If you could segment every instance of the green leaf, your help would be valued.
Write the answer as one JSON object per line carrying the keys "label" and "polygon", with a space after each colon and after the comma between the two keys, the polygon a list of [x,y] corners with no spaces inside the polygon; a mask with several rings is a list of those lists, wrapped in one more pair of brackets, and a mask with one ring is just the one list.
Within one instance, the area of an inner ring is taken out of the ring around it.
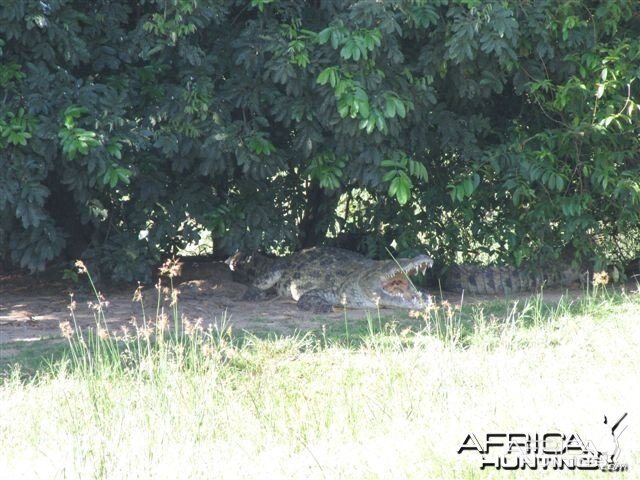
{"label": "green leaf", "polygon": [[394,97],[387,96],[386,98],[385,105],[385,109],[384,113],[387,118],[391,118],[395,116],[396,114],[396,104],[393,98]]}
{"label": "green leaf", "polygon": [[341,118],[345,118],[349,115],[350,107],[350,103],[348,103],[346,98],[343,97],[338,100],[338,112]]}
{"label": "green leaf", "polygon": [[473,182],[471,179],[466,179],[462,184],[465,197],[466,196],[470,196],[473,192],[474,191]]}
{"label": "green leaf", "polygon": [[361,57],[362,51],[358,46],[354,44],[351,51],[353,60],[358,61],[359,61],[360,57]]}
{"label": "green leaf", "polygon": [[396,198],[396,199],[400,205],[405,205],[410,198],[412,185],[411,180],[405,172],[400,170],[397,170],[392,172],[395,174],[389,186],[388,195]]}
{"label": "green leaf", "polygon": [[355,45],[355,44],[352,39],[349,39],[345,44],[341,50],[340,53],[341,58],[347,60],[353,57],[354,57],[355,60],[355,52],[357,51],[359,56],[359,51]]}
{"label": "green leaf", "polygon": [[402,205],[406,204],[410,197],[410,188],[405,186],[401,184],[398,189],[396,193],[396,198],[399,204]]}
{"label": "green leaf", "polygon": [[404,103],[400,100],[396,98],[395,103],[396,109],[400,118],[405,118],[406,114],[406,111]]}
{"label": "green leaf", "polygon": [[326,85],[324,84],[329,83],[334,88],[338,78],[337,71],[337,67],[329,67],[325,69],[318,75],[316,82],[321,85]]}
{"label": "green leaf", "polygon": [[342,41],[342,35],[338,30],[334,29],[331,34],[331,45],[334,50],[338,50],[337,49]]}
{"label": "green leaf", "polygon": [[333,32],[333,27],[327,27],[318,33],[318,41],[320,44],[324,44],[328,42]]}
{"label": "green leaf", "polygon": [[358,111],[358,112],[362,118],[368,118],[370,115],[369,104],[368,99],[363,100],[357,101]]}
{"label": "green leaf", "polygon": [[384,174],[383,179],[383,181],[387,182],[390,181],[398,175],[398,171],[396,170],[392,170]]}
{"label": "green leaf", "polygon": [[428,173],[426,167],[421,163],[412,159],[409,159],[409,170],[410,174],[414,177],[424,181],[428,181]]}
{"label": "green leaf", "polygon": [[374,130],[376,126],[376,123],[374,115],[367,120],[366,134],[371,134]]}
{"label": "green leaf", "polygon": [[388,193],[390,197],[395,197],[398,189],[399,183],[400,183],[397,176],[395,175],[394,175],[389,187]]}
{"label": "green leaf", "polygon": [[401,162],[394,160],[387,159],[380,162],[381,166],[392,168],[401,168],[404,166]]}

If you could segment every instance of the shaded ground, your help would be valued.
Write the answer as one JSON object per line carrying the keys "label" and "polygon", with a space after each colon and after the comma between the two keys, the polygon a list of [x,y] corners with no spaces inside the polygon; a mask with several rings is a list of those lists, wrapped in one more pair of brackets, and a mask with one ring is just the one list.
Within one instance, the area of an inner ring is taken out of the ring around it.
{"label": "shaded ground", "polygon": [[[178,280],[181,293],[179,303],[181,313],[193,320],[201,318],[204,326],[212,322],[221,322],[223,318],[229,320],[235,330],[266,331],[289,333],[297,329],[307,330],[344,321],[344,311],[321,315],[299,310],[292,300],[278,299],[256,302],[248,302],[241,299],[246,287],[233,281],[228,267],[222,262],[210,261],[191,261],[186,263],[183,274]],[[95,319],[88,302],[95,302],[95,298],[85,285],[86,279],[81,277],[79,286],[61,279],[61,274],[51,274],[40,279],[18,274],[0,274],[0,356],[10,355],[8,342],[38,340],[43,338],[60,337],[59,323],[70,318],[68,306],[70,301],[69,293],[74,291],[77,305],[76,318],[81,327],[95,326]],[[135,285],[119,285],[105,288],[102,292],[108,301],[107,316],[112,330],[130,324],[133,317],[141,321],[141,304],[132,301]],[[145,286],[144,294],[146,311],[154,318],[157,308],[157,292],[153,285]],[[367,313],[362,310],[347,310],[347,317],[361,320]],[[554,300],[567,290],[547,291],[544,298]],[[453,304],[460,303],[460,294],[452,294],[443,296]],[[466,297],[464,303],[476,303],[489,297]],[[163,298],[160,306],[168,312],[170,308],[168,298]],[[382,314],[386,317],[395,316],[396,312],[384,310]],[[407,312],[401,311],[396,314],[406,318]],[[581,293],[578,289],[570,293],[577,295]]]}
{"label": "shaded ground", "polygon": [[[220,322],[224,318],[230,321],[234,329],[285,332],[301,329],[316,328],[323,323],[344,321],[344,311],[323,315],[300,311],[293,301],[279,298],[265,301],[251,302],[241,300],[247,287],[232,280],[228,267],[223,262],[205,261],[188,263],[178,281],[180,293],[179,304],[180,312],[192,320],[202,318],[204,326],[211,322]],[[69,293],[73,291],[77,306],[75,313],[78,323],[84,327],[96,325],[89,303],[97,301],[87,288],[53,278],[36,279],[20,274],[0,274],[0,344],[15,341],[31,341],[43,338],[60,336],[59,323],[70,318],[69,304],[70,298]],[[109,303],[106,312],[111,326],[118,328],[131,322],[132,316],[141,321],[141,305],[132,300],[136,285],[120,285],[100,289]],[[152,284],[144,288],[145,307],[147,314],[154,318],[157,308],[157,291]],[[346,310],[349,318],[362,318],[366,312],[355,310]],[[170,299],[163,293],[161,307],[170,314]],[[87,281],[81,277],[81,282]]]}

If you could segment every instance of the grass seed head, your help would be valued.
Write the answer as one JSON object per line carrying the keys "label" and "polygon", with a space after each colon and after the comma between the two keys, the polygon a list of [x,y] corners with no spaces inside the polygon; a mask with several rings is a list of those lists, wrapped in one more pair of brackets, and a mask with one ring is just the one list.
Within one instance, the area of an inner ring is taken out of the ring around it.
{"label": "grass seed head", "polygon": [[373,296],[374,302],[377,308],[379,308],[381,300],[380,295],[376,293],[374,293]]}
{"label": "grass seed head", "polygon": [[609,282],[609,276],[607,272],[606,271],[603,271],[599,272],[595,272],[593,276],[593,285],[596,286],[606,286]]}
{"label": "grass seed head", "polygon": [[63,337],[69,339],[73,337],[74,331],[69,321],[64,321],[59,324],[59,326],[61,333]]}
{"label": "grass seed head", "polygon": [[184,328],[185,334],[190,336],[203,331],[202,322],[203,322],[202,318],[198,318],[194,321],[189,320],[185,315],[182,315],[182,320]]}
{"label": "grass seed head", "polygon": [[129,331],[129,327],[125,325],[121,325],[120,330],[121,328],[122,335],[121,339],[126,342],[130,339]]}
{"label": "grass seed head", "polygon": [[83,261],[78,259],[78,260],[75,261],[74,265],[76,268],[79,274],[84,274],[88,273],[88,270],[86,266]]}
{"label": "grass seed head", "polygon": [[409,318],[420,318],[426,321],[431,317],[432,313],[439,310],[439,306],[434,302],[430,294],[427,301],[423,309],[417,309],[409,310]]}
{"label": "grass seed head", "polygon": [[397,329],[399,324],[397,320],[394,320],[390,322],[385,324],[384,329],[385,333],[389,334],[390,335],[396,335],[397,333]]}
{"label": "grass seed head", "polygon": [[202,345],[202,353],[205,358],[212,360],[218,360],[220,359],[220,355],[216,348],[212,345],[208,343],[206,343]]}
{"label": "grass seed head", "polygon": [[110,302],[107,300],[101,292],[98,292],[98,299],[100,306],[101,307],[108,308]]}
{"label": "grass seed head", "polygon": [[98,336],[100,340],[105,341],[109,339],[109,334],[107,330],[103,328],[99,328],[98,331]]}
{"label": "grass seed head", "polygon": [[74,298],[74,294],[72,293],[70,293],[70,302],[67,307],[70,311],[72,313],[76,310],[77,306],[77,304]]}
{"label": "grass seed head", "polygon": [[400,332],[400,336],[403,338],[406,338],[411,334],[413,333],[411,326],[409,326],[405,328]]}
{"label": "grass seed head", "polygon": [[185,333],[185,334],[189,335],[192,333],[193,329],[193,325],[191,321],[184,315],[182,317],[182,322]]}
{"label": "grass seed head", "polygon": [[170,305],[173,306],[177,305],[178,303],[178,299],[181,292],[177,289],[172,289],[171,292],[171,300]]}
{"label": "grass seed head", "polygon": [[166,330],[168,326],[169,317],[163,312],[162,312],[158,315],[156,323],[157,329],[157,330],[162,332]]}
{"label": "grass seed head", "polygon": [[159,271],[161,276],[166,276],[170,278],[180,277],[183,264],[176,258],[172,258],[165,261],[165,263],[160,267]]}
{"label": "grass seed head", "polygon": [[142,302],[143,298],[142,289],[143,288],[141,284],[139,283],[138,282],[138,286],[135,291],[133,296],[132,301],[137,302]]}
{"label": "grass seed head", "polygon": [[147,341],[151,338],[153,332],[151,327],[143,327],[138,330],[138,337]]}

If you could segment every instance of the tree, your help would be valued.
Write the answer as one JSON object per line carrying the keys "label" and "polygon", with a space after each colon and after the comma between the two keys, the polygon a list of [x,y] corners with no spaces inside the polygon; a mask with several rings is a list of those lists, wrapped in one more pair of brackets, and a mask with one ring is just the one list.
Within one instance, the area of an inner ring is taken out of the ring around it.
{"label": "tree", "polygon": [[34,272],[55,258],[81,256],[116,278],[143,278],[158,261],[197,238],[201,230],[211,231],[217,251],[262,248],[284,251],[320,243],[327,236],[350,235],[358,240],[353,246],[381,256],[390,245],[401,253],[424,248],[443,261],[485,258],[516,263],[535,258],[554,258],[569,249],[578,257],[616,260],[632,254],[624,244],[640,225],[640,178],[637,92],[640,12],[637,2],[540,2],[415,0],[294,2],[259,0],[54,1],[0,0],[0,83],[3,93],[0,105],[0,256]]}

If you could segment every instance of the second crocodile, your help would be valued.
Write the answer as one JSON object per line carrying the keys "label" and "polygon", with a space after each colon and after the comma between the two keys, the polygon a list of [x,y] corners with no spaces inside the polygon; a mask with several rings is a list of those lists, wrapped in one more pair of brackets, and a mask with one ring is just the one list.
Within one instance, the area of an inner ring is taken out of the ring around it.
{"label": "second crocodile", "polygon": [[560,261],[544,268],[528,265],[517,267],[507,265],[501,266],[484,266],[464,264],[449,266],[441,277],[442,288],[449,291],[464,292],[472,294],[506,294],[529,291],[544,287],[568,287],[584,280],[587,275],[567,262]]}

